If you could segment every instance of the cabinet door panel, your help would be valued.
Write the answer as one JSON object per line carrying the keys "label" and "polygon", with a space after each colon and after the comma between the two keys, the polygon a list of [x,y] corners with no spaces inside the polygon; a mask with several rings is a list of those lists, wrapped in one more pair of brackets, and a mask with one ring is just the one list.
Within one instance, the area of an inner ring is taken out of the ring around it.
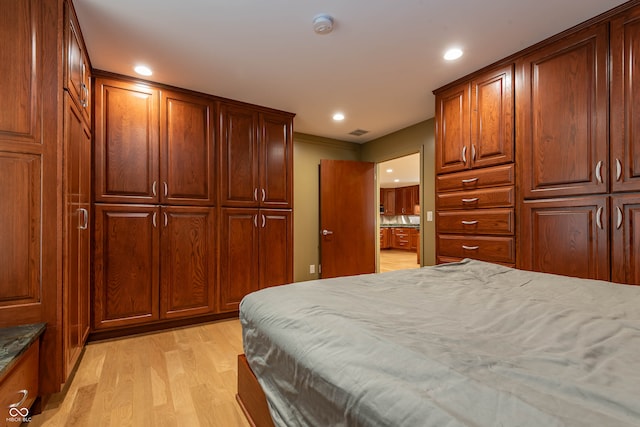
{"label": "cabinet door panel", "polygon": [[216,110],[214,102],[204,97],[198,97],[165,91],[161,98],[161,167],[162,187],[160,191],[162,195],[161,199],[163,203],[198,205],[213,205],[215,201],[214,157],[215,149],[214,137]]}
{"label": "cabinet door panel", "polygon": [[262,113],[260,123],[262,131],[260,145],[260,188],[260,206],[276,208],[291,208],[293,173],[292,162],[293,158],[292,129],[292,121],[290,117],[273,114]]}
{"label": "cabinet door panel", "polygon": [[95,200],[102,202],[136,202],[150,203],[159,201],[158,164],[158,92],[154,89],[145,86],[127,82],[98,78],[95,85],[96,128],[95,133]]}
{"label": "cabinet door panel", "polygon": [[524,269],[584,278],[609,280],[608,205],[606,195],[585,197],[524,202],[521,209],[520,258],[519,267]]}
{"label": "cabinet door panel", "polygon": [[640,191],[640,95],[640,29],[640,8],[635,7],[611,22],[611,51],[612,61],[611,98],[611,160],[610,158],[612,191]]}
{"label": "cabinet door panel", "polygon": [[260,289],[258,271],[259,256],[258,241],[258,209],[222,209],[220,229],[220,258],[219,311],[230,311],[237,310],[241,299],[249,293]]}
{"label": "cabinet door panel", "polygon": [[292,236],[293,232],[292,213],[288,210],[266,210],[260,209],[259,234],[259,244],[260,288],[262,288],[290,283],[293,281],[293,271]]}
{"label": "cabinet door panel", "polygon": [[258,206],[258,152],[256,147],[258,119],[257,113],[246,108],[225,105],[221,106],[222,128],[222,136],[220,142],[220,197],[222,206]]}
{"label": "cabinet door panel", "polygon": [[519,61],[520,81],[518,85],[518,148],[519,163],[522,167],[522,190],[525,198],[604,193],[608,191],[607,119],[608,99],[607,75],[608,29],[607,24],[600,24],[563,39],[524,58]]}
{"label": "cabinet door panel", "polygon": [[66,61],[64,69],[65,71],[65,79],[64,84],[70,95],[79,108],[86,124],[90,127],[90,113],[91,109],[90,88],[90,67],[86,50],[80,31],[79,25],[70,1],[64,3],[65,11],[65,57]]}
{"label": "cabinet door panel", "polygon": [[2,59],[0,63],[0,114],[0,140],[10,139],[19,142],[34,143],[41,144],[41,125],[40,114],[42,110],[42,67],[41,58],[43,58],[42,38],[44,33],[41,23],[41,2],[37,0],[24,0],[22,1],[3,1],[0,16],[0,38],[3,42],[2,47]]}
{"label": "cabinet door panel", "polygon": [[20,304],[37,303],[41,301],[41,267],[42,263],[41,242],[42,238],[41,227],[42,196],[41,191],[41,161],[38,155],[10,153],[0,151],[0,190],[0,276],[0,307]]}
{"label": "cabinet door panel", "polygon": [[470,108],[470,89],[469,84],[464,84],[436,95],[436,174],[463,170],[468,168],[471,153],[467,153],[470,137],[470,118],[469,114]]}
{"label": "cabinet door panel", "polygon": [[204,314],[213,312],[214,306],[215,263],[215,212],[213,208],[188,207],[163,207],[161,213],[162,219],[161,247],[162,260],[160,268],[161,272],[161,315],[165,318],[182,317],[190,315]]}
{"label": "cabinet door panel", "polygon": [[636,285],[640,285],[640,195],[634,194],[635,195],[616,196],[612,197],[612,216],[611,220],[612,228],[612,252],[611,256],[612,264],[612,281],[616,282]]}
{"label": "cabinet door panel", "polygon": [[96,205],[94,264],[94,328],[101,329],[146,323],[159,318],[158,274],[159,232],[160,217],[158,208],[154,206],[132,205]]}
{"label": "cabinet door panel", "polygon": [[471,96],[472,116],[471,127],[471,159],[473,167],[483,167],[512,162],[514,158],[514,113],[513,94],[514,88],[512,76],[514,67],[510,65],[499,70],[488,73],[473,80],[471,84],[472,89]]}

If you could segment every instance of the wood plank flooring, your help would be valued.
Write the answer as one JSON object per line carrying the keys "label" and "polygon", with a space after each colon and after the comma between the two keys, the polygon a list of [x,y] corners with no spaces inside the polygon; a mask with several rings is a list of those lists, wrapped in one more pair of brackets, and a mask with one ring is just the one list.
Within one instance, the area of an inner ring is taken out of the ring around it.
{"label": "wood plank flooring", "polygon": [[33,417],[29,426],[74,427],[93,426],[144,426],[155,427],[186,426],[193,427],[204,426],[245,427],[249,426],[235,399],[237,375],[237,355],[243,352],[240,322],[237,318],[156,333],[91,343],[86,348],[75,375],[66,393],[53,396],[41,414]]}
{"label": "wood plank flooring", "polygon": [[390,249],[380,250],[380,272],[385,272],[404,269],[415,268],[419,268],[420,266],[417,261],[417,254],[414,252],[404,250]]}

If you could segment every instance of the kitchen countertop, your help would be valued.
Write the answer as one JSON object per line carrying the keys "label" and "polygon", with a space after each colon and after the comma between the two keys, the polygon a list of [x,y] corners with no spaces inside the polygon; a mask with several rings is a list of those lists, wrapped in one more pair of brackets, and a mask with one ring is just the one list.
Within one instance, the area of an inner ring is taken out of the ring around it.
{"label": "kitchen countertop", "polygon": [[383,228],[407,228],[420,229],[420,225],[418,224],[381,224],[380,227]]}
{"label": "kitchen countertop", "polygon": [[46,327],[46,323],[38,323],[34,324],[22,325],[0,328],[0,377],[4,376],[17,360],[20,355],[27,350],[32,343],[37,340],[39,336],[43,333]]}

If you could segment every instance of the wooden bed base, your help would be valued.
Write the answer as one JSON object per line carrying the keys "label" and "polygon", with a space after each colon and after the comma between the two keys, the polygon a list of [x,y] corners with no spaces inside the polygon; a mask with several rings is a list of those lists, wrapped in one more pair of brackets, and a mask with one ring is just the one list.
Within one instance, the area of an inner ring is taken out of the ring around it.
{"label": "wooden bed base", "polygon": [[275,427],[270,414],[266,398],[262,389],[254,374],[249,366],[244,353],[238,356],[238,364],[237,368],[238,374],[238,379],[236,399],[252,427]]}

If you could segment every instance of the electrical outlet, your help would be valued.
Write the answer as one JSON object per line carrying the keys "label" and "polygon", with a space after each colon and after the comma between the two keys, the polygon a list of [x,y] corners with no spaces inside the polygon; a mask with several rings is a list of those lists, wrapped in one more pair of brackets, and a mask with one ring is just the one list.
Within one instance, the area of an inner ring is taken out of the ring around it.
{"label": "electrical outlet", "polygon": [[309,266],[309,273],[311,274],[315,274],[315,266],[316,265],[312,264],[310,265]]}

